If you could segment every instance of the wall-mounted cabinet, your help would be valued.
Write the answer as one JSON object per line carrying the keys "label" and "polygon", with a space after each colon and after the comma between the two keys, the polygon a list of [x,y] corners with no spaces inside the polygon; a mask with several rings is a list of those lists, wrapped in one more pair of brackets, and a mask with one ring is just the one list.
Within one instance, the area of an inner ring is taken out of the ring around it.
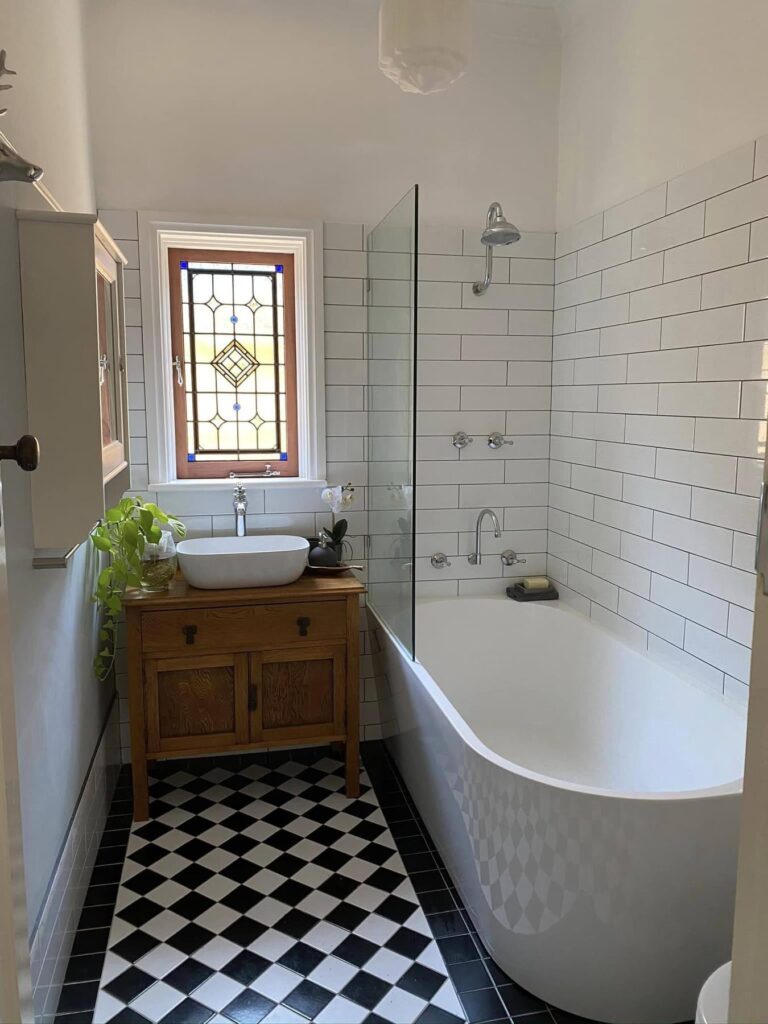
{"label": "wall-mounted cabinet", "polygon": [[125,257],[94,215],[18,211],[21,280],[29,430],[39,438],[41,452],[40,467],[31,479],[32,509],[36,565],[61,564],[76,546],[86,540],[91,528],[129,486],[128,418],[125,349],[123,269]]}

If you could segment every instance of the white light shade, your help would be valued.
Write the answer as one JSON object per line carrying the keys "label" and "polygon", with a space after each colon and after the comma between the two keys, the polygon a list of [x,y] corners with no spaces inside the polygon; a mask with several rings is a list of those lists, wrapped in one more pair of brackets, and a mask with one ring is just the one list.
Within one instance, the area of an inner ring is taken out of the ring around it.
{"label": "white light shade", "polygon": [[445,90],[465,73],[469,62],[471,39],[471,0],[382,0],[379,13],[379,67],[384,74],[398,84],[403,91],[427,94]]}

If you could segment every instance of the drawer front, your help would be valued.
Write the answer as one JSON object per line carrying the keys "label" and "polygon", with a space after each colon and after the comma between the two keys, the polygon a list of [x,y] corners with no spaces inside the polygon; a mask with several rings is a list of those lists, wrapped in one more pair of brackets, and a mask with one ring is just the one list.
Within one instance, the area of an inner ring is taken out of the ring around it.
{"label": "drawer front", "polygon": [[343,640],[346,635],[346,604],[342,601],[317,601],[282,605],[242,606],[143,613],[142,618],[142,645],[145,653],[168,652],[182,652],[188,655],[212,651],[255,650],[280,648],[293,642],[310,643],[316,641]]}

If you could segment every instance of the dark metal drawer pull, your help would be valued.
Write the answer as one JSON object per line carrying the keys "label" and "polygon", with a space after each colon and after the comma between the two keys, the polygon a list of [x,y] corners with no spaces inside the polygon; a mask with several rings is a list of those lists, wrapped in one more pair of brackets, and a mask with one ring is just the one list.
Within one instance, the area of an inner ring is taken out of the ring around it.
{"label": "dark metal drawer pull", "polygon": [[307,637],[311,619],[308,617],[299,617],[296,621],[299,628],[299,635],[303,637]]}
{"label": "dark metal drawer pull", "polygon": [[193,645],[195,642],[195,636],[198,630],[197,625],[184,625],[181,631],[185,636],[187,645]]}

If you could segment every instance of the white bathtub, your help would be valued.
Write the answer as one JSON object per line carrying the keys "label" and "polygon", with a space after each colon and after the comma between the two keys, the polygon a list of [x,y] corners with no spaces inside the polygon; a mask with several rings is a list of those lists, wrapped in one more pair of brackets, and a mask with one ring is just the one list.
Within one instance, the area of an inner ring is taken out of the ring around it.
{"label": "white bathtub", "polygon": [[574,612],[554,603],[519,604],[502,597],[427,601],[417,609],[417,663],[376,618],[382,672],[388,681],[387,742],[486,946],[503,969],[523,987],[555,1005],[588,1018],[620,1024],[665,1024],[693,1019],[698,992],[708,975],[729,956],[745,726],[743,713],[641,655]]}

